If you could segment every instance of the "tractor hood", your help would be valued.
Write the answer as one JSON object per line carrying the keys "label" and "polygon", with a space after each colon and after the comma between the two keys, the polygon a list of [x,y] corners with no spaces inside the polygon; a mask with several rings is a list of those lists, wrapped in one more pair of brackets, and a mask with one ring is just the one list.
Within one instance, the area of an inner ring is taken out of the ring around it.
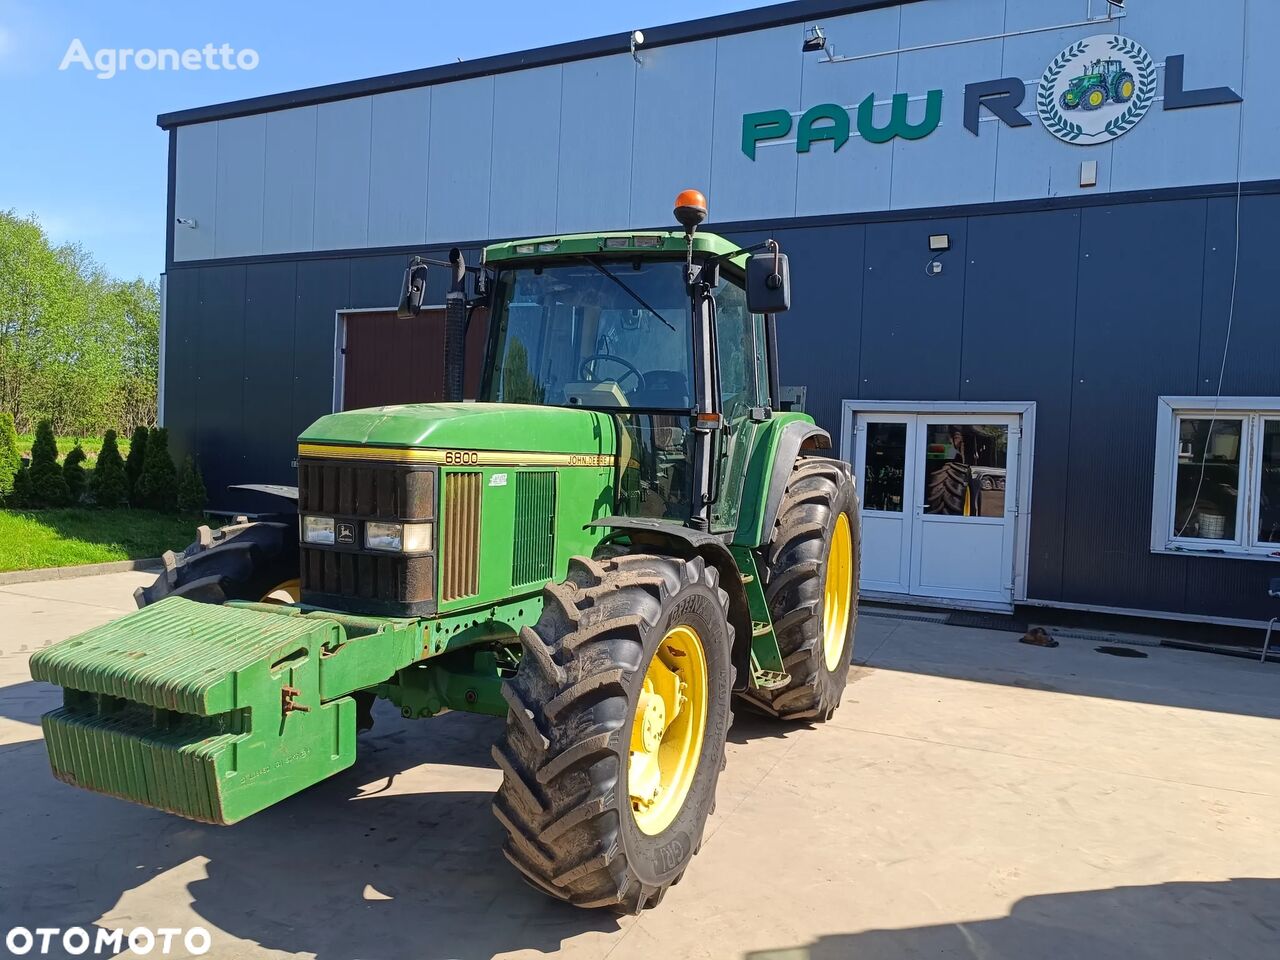
{"label": "tractor hood", "polygon": [[616,447],[615,428],[609,415],[598,411],[549,406],[496,403],[430,403],[387,406],[332,414],[318,419],[299,436],[300,444],[323,444],[561,454],[613,455]]}

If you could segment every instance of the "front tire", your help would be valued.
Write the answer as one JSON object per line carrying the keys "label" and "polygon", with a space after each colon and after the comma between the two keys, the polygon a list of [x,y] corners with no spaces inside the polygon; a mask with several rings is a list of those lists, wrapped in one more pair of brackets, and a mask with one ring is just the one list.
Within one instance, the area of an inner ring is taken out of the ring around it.
{"label": "front tire", "polygon": [[259,521],[228,525],[215,531],[206,526],[198,527],[196,540],[180,554],[170,551],[163,555],[164,570],[153,584],[135,591],[135,601],[140,609],[168,596],[180,596],[196,601],[220,604],[230,600],[290,602],[299,599],[300,559],[296,524]]}
{"label": "front tire", "polygon": [[841,701],[850,667],[856,623],[860,542],[856,493],[846,463],[828,458],[805,457],[793,467],[772,536],[759,566],[784,665],[791,678],[787,685],[773,690],[752,689],[743,696],[758,709],[781,719],[822,722],[831,718]]}
{"label": "front tire", "polygon": [[724,759],[734,675],[731,659],[733,631],[727,620],[728,597],[718,586],[718,572],[698,558],[683,559],[647,554],[631,554],[598,561],[579,557],[571,560],[568,581],[545,588],[544,610],[536,626],[521,631],[524,654],[515,676],[502,685],[510,710],[505,732],[492,753],[504,776],[492,809],[508,833],[503,853],[532,885],[553,897],[584,907],[602,907],[633,914],[655,905],[684,872],[700,845]]}

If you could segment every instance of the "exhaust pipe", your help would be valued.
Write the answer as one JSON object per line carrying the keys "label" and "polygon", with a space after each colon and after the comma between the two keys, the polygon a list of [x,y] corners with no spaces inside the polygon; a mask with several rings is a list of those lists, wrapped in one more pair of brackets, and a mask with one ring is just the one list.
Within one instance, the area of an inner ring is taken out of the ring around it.
{"label": "exhaust pipe", "polygon": [[466,322],[467,314],[465,287],[466,264],[459,248],[452,248],[449,253],[449,261],[452,271],[452,281],[445,302],[444,388],[445,402],[458,402],[463,399],[464,387]]}

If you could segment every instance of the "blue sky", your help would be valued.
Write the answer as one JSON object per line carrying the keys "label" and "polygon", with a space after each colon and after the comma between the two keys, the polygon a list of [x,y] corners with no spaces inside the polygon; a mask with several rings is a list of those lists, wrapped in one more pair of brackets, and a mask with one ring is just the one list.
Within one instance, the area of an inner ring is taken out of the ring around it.
{"label": "blue sky", "polygon": [[[36,216],[56,242],[79,242],[116,276],[157,278],[163,270],[167,142],[154,117],[163,112],[491,55],[760,6],[764,0],[701,0],[697,3],[645,0],[644,4],[570,0],[535,3],[495,0],[484,4],[363,0],[214,0],[0,0],[0,208]],[[76,38],[92,56],[101,49],[201,48],[210,43],[257,51],[260,60],[255,70],[140,71],[132,67],[104,80],[75,63],[63,72],[58,68]]]}

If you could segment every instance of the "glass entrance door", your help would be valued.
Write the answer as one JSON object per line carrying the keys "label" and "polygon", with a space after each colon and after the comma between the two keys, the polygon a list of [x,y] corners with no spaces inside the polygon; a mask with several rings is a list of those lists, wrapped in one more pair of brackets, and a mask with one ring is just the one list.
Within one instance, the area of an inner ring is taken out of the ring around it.
{"label": "glass entrance door", "polygon": [[942,414],[856,414],[856,466],[862,500],[862,589],[866,591],[1007,606],[1013,603],[1014,549],[1017,516],[1018,458],[1021,434],[1018,415],[966,414],[958,412]]}

